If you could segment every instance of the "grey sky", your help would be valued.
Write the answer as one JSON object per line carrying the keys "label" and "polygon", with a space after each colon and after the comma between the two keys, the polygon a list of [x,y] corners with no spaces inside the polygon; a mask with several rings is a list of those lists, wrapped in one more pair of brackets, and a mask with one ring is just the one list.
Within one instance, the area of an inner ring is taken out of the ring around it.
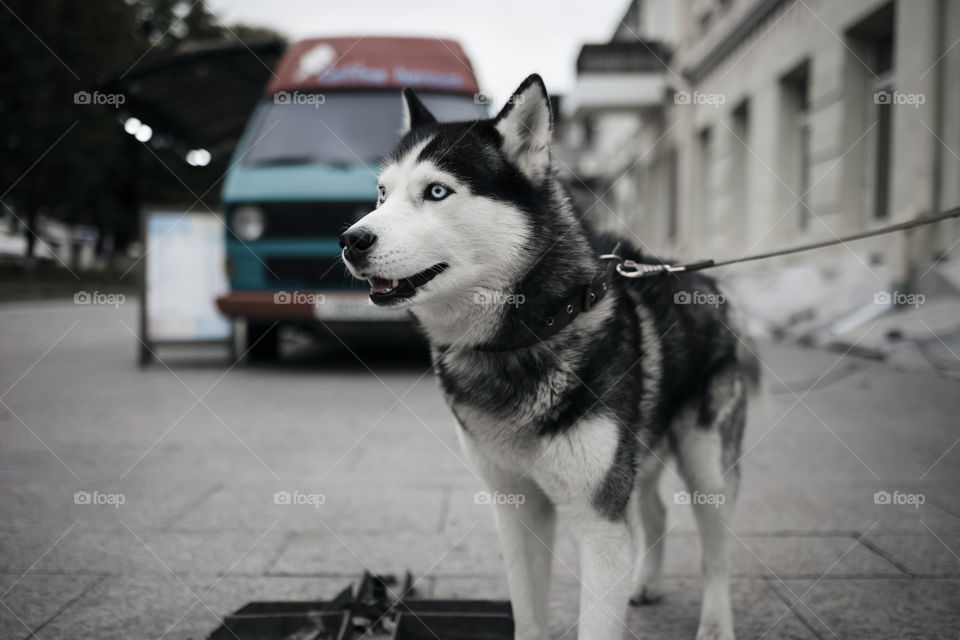
{"label": "grey sky", "polygon": [[285,34],[292,40],[314,36],[337,35],[407,35],[454,38],[463,45],[478,75],[481,88],[491,93],[498,107],[528,73],[540,72],[551,92],[566,93],[574,84],[576,56],[582,43],[607,41],[627,6],[627,0],[600,0],[588,2],[565,0],[497,0],[464,2],[453,0],[255,0],[206,0],[207,6],[226,24],[238,22],[268,26]]}

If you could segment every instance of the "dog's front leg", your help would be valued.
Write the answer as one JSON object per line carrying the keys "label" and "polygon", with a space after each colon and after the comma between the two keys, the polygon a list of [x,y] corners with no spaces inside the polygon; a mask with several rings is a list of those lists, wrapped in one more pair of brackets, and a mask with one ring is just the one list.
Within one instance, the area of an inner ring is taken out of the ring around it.
{"label": "dog's front leg", "polygon": [[546,640],[550,637],[548,611],[553,542],[556,518],[555,509],[550,501],[534,483],[528,480],[512,481],[505,477],[491,478],[490,489],[505,497],[499,502],[495,501],[495,511],[498,531],[507,571],[508,584],[515,623],[515,636],[517,640]]}
{"label": "dog's front leg", "polygon": [[579,640],[617,640],[623,638],[629,593],[629,578],[631,571],[631,533],[625,521],[611,521],[594,512],[588,505],[579,513],[572,515],[571,524],[579,546],[581,591],[578,636]]}
{"label": "dog's front leg", "polygon": [[474,441],[461,429],[459,433],[462,446],[491,493],[498,533],[506,567],[508,586],[513,613],[516,640],[549,640],[549,591],[556,520],[556,507],[532,479],[502,468],[476,447]]}

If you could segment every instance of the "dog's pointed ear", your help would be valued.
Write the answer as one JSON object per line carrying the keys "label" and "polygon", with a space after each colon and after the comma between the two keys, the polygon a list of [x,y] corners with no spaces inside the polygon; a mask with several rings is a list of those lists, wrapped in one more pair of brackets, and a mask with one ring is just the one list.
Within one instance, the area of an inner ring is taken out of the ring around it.
{"label": "dog's pointed ear", "polygon": [[502,147],[506,155],[532,180],[538,181],[546,175],[550,165],[550,154],[549,147],[552,135],[553,120],[548,93],[539,74],[532,74],[523,81],[494,120],[495,126],[503,138]]}
{"label": "dog's pointed ear", "polygon": [[426,125],[437,123],[437,119],[423,104],[411,88],[407,87],[403,89],[402,96],[403,110],[401,135],[405,135],[415,128]]}

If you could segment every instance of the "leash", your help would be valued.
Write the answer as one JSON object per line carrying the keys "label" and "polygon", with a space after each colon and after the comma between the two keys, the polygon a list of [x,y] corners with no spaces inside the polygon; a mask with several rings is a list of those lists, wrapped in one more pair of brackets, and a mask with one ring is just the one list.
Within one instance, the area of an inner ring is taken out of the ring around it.
{"label": "leash", "polygon": [[937,214],[919,217],[913,220],[838,238],[784,249],[720,261],[709,259],[679,265],[639,263],[632,260],[624,260],[618,254],[619,245],[610,253],[599,256],[600,260],[609,261],[614,264],[617,274],[627,278],[637,278],[666,273],[690,272],[754,261],[809,251],[867,238],[911,229],[917,227],[931,224],[947,219],[960,217],[960,206]]}

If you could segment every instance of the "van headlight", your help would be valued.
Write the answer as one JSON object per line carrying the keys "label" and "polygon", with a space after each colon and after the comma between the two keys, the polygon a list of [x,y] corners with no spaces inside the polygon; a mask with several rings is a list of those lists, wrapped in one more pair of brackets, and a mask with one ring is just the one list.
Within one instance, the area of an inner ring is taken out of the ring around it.
{"label": "van headlight", "polygon": [[265,227],[265,218],[262,210],[258,207],[254,205],[240,205],[234,211],[231,220],[231,228],[238,237],[244,240],[256,240],[263,234]]}

